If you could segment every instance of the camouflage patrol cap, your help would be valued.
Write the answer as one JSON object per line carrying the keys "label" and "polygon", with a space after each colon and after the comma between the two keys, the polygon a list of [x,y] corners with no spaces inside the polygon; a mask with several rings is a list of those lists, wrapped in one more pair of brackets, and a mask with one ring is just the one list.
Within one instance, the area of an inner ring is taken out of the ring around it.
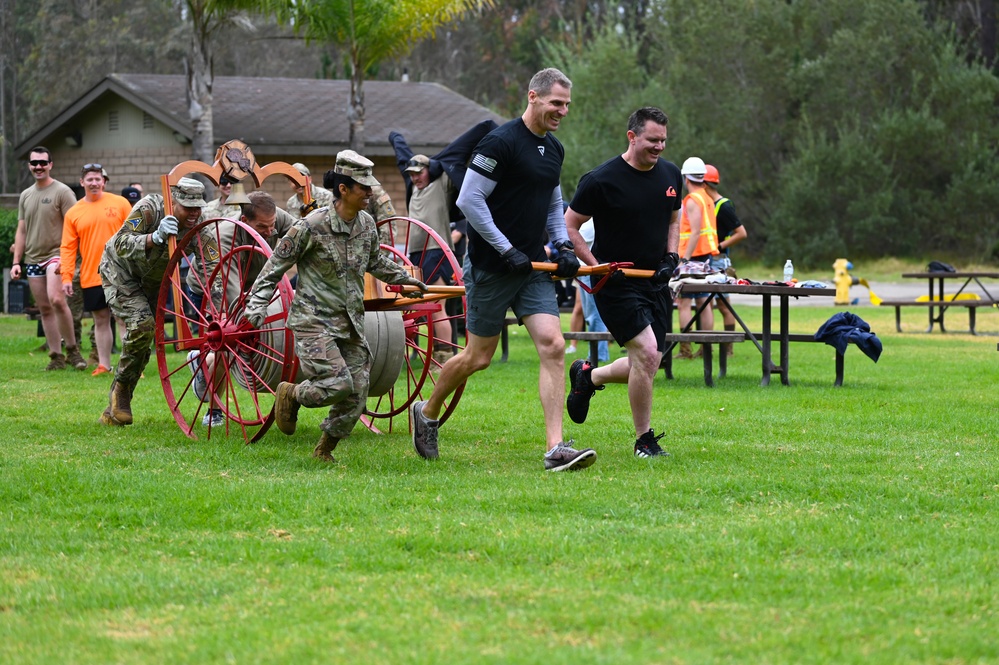
{"label": "camouflage patrol cap", "polygon": [[334,168],[334,172],[349,177],[359,184],[374,187],[380,184],[378,180],[372,176],[374,163],[372,161],[351,150],[345,150],[337,154],[336,162]]}
{"label": "camouflage patrol cap", "polygon": [[429,167],[430,161],[427,156],[421,154],[417,154],[410,158],[405,169],[406,172],[412,172],[417,173],[421,171],[425,168]]}
{"label": "camouflage patrol cap", "polygon": [[311,176],[310,170],[302,163],[293,163],[292,167],[299,171],[302,175]]}
{"label": "camouflage patrol cap", "polygon": [[171,194],[175,203],[188,208],[195,207],[204,208],[207,204],[204,198],[204,185],[200,182],[192,178],[183,177],[178,181],[177,185],[171,187]]}

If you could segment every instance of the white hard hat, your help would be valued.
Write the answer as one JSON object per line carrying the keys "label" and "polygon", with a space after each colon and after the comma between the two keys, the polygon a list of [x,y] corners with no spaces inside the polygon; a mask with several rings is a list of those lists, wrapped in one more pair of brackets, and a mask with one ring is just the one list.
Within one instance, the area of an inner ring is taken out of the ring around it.
{"label": "white hard hat", "polygon": [[706,172],[706,166],[704,161],[698,157],[690,157],[684,161],[681,170],[681,174],[695,182],[703,182],[704,176]]}

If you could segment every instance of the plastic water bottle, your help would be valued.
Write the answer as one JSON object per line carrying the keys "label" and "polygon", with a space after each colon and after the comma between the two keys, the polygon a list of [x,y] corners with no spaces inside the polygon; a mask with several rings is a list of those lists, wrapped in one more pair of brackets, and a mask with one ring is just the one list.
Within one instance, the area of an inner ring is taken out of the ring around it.
{"label": "plastic water bottle", "polygon": [[783,282],[791,282],[793,278],[794,272],[794,268],[791,260],[789,258],[784,265],[783,274]]}

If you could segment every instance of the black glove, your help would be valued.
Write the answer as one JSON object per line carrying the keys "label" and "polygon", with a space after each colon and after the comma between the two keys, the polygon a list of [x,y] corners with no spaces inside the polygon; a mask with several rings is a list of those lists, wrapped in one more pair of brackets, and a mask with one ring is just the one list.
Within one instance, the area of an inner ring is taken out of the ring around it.
{"label": "black glove", "polygon": [[580,265],[578,258],[575,256],[573,244],[569,241],[563,241],[555,246],[556,252],[555,260],[557,267],[553,274],[560,278],[571,279],[577,275]]}
{"label": "black glove", "polygon": [[652,279],[653,283],[663,284],[668,283],[672,276],[679,262],[679,256],[672,252],[665,255],[661,261]]}
{"label": "black glove", "polygon": [[509,273],[526,275],[533,270],[532,263],[528,256],[516,248],[512,247],[500,255],[507,262]]}

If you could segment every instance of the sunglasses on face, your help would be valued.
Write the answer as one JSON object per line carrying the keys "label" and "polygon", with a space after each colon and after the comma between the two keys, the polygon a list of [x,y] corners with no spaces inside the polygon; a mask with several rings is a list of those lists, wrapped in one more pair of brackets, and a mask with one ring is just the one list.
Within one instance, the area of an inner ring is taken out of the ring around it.
{"label": "sunglasses on face", "polygon": [[37,167],[45,166],[51,163],[51,160],[30,160],[29,163],[30,166]]}

